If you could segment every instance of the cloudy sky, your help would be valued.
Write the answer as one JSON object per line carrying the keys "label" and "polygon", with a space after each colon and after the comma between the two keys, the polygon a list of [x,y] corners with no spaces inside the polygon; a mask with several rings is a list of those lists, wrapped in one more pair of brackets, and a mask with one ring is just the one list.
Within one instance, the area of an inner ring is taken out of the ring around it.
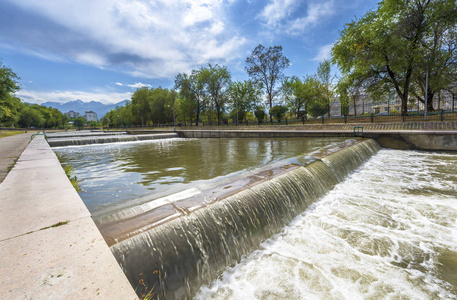
{"label": "cloudy sky", "polygon": [[290,59],[292,64],[286,71],[287,75],[303,75],[315,73],[318,63],[329,56],[329,51],[345,24],[377,6],[378,0],[118,0],[1,0],[0,5],[0,58],[3,64],[12,68],[21,78],[21,90],[18,94],[24,101],[38,103],[49,101],[65,102],[78,99],[85,101],[97,100],[106,103],[114,103],[129,98],[136,88],[143,86],[172,88],[176,73],[188,72],[208,63],[226,65],[231,72],[233,80],[243,80],[248,78],[244,68],[245,59],[259,43],[267,46],[282,45],[286,56]]}

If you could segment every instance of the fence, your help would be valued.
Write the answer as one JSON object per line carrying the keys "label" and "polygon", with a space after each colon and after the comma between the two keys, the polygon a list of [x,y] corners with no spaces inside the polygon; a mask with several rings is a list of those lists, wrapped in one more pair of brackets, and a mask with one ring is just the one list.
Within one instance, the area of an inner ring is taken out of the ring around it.
{"label": "fence", "polygon": [[[397,114],[387,114],[379,115],[372,114],[360,116],[335,117],[331,118],[326,117],[313,119],[290,119],[267,121],[260,122],[256,121],[247,121],[237,123],[233,122],[216,123],[200,122],[198,126],[208,126],[212,127],[216,126],[221,127],[254,126],[259,126],[263,127],[270,126],[286,125],[327,124],[353,124],[376,123],[397,123],[420,122],[429,121],[434,122],[457,121],[457,111],[442,111],[431,112],[427,114],[427,119],[425,120],[424,113],[409,113],[408,115],[404,116]],[[158,124],[143,126],[146,128],[158,128],[181,127],[192,127],[197,125],[194,123],[177,123],[176,126],[172,124]]]}

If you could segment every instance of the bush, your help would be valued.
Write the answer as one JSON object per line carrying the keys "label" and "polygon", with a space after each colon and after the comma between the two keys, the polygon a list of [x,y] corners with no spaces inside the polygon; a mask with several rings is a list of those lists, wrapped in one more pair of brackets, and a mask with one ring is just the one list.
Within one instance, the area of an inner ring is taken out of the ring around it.
{"label": "bush", "polygon": [[277,106],[273,106],[270,110],[270,115],[272,116],[280,122],[280,121],[288,110],[287,107],[280,105],[275,105]]}
{"label": "bush", "polygon": [[266,115],[264,110],[261,108],[259,108],[255,110],[254,114],[257,119],[260,123],[264,120],[265,116]]}

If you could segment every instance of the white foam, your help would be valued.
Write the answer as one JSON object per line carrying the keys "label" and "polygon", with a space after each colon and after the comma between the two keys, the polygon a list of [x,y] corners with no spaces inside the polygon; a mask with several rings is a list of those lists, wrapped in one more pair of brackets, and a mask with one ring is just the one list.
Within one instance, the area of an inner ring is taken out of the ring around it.
{"label": "white foam", "polygon": [[457,287],[445,281],[439,260],[444,250],[457,258],[457,201],[455,167],[457,160],[457,154],[440,154],[408,151],[382,150],[359,170],[295,220],[279,234],[263,243],[260,249],[243,258],[239,264],[227,270],[209,286],[202,287],[196,299],[341,299],[394,298],[425,299],[436,298],[457,299]]}

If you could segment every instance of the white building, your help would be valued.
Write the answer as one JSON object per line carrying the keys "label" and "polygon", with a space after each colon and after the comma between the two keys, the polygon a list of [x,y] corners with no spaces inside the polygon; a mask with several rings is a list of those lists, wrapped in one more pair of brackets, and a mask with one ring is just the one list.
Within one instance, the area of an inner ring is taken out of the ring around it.
{"label": "white building", "polygon": [[94,121],[98,121],[97,114],[95,112],[91,111],[85,111],[85,115],[84,118],[85,118],[87,122]]}
{"label": "white building", "polygon": [[80,117],[80,113],[72,111],[71,109],[69,112],[65,113],[65,115],[69,118],[76,118]]}

